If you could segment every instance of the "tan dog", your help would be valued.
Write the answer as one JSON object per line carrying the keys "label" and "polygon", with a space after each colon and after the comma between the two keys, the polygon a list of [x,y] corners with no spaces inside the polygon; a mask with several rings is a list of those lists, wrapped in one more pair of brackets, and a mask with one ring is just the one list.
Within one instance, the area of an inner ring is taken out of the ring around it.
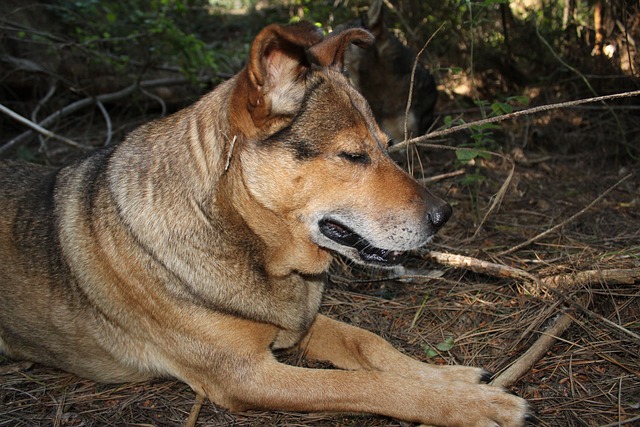
{"label": "tan dog", "polygon": [[[385,135],[379,130],[364,99],[350,86],[341,72],[343,54],[349,43],[371,44],[371,34],[356,28],[324,38],[310,23],[287,27],[272,25],[260,32],[253,43],[248,67],[191,107],[135,130],[121,145],[104,150],[59,171],[10,161],[0,167],[0,348],[10,356],[44,363],[102,382],[120,382],[162,376],[177,377],[214,402],[230,409],[257,408],[302,411],[341,411],[378,413],[406,420],[449,426],[521,426],[527,414],[526,401],[491,386],[478,384],[485,372],[477,368],[429,366],[403,355],[378,336],[317,314],[323,290],[323,276],[334,251],[362,264],[395,265],[405,251],[425,244],[450,215],[450,207],[428,192],[394,164],[385,153]],[[326,360],[342,370],[314,370],[280,364],[271,351],[301,346],[310,358]]]}

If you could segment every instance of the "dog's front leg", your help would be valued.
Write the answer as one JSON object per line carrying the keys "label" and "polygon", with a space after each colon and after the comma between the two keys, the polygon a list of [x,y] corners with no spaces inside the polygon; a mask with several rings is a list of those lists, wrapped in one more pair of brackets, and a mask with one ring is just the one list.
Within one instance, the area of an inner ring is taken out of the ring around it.
{"label": "dog's front leg", "polygon": [[318,315],[314,323],[300,345],[306,356],[312,359],[328,361],[335,366],[343,369],[358,370],[374,370],[392,372],[402,376],[417,378],[431,382],[446,381],[459,381],[473,383],[477,383],[488,380],[489,374],[482,369],[462,366],[446,366],[430,365],[416,360],[401,353],[390,345],[387,341],[377,335],[362,329],[334,320],[322,315]]}
{"label": "dog's front leg", "polygon": [[[265,348],[263,352],[245,354],[242,361],[229,359],[224,375],[215,378],[217,391],[204,387],[210,397],[218,397],[217,401],[237,410],[249,408],[311,412],[347,412],[374,413],[408,421],[440,426],[489,427],[518,427],[524,424],[527,408],[526,402],[495,387],[459,381],[444,381],[436,376],[432,381],[401,375],[394,371],[368,370],[311,369],[292,366],[279,363]],[[347,361],[348,357],[342,357],[341,361]],[[360,356],[353,356],[356,361]]]}

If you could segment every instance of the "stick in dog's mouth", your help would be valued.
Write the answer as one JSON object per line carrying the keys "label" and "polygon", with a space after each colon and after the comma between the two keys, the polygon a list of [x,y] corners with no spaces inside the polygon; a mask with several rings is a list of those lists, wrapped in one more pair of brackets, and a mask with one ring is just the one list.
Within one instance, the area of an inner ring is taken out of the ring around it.
{"label": "stick in dog's mouth", "polygon": [[401,264],[406,258],[406,252],[377,248],[372,245],[364,238],[338,222],[324,218],[319,223],[319,228],[321,233],[328,238],[339,244],[356,249],[361,259],[367,263],[371,264],[394,265]]}

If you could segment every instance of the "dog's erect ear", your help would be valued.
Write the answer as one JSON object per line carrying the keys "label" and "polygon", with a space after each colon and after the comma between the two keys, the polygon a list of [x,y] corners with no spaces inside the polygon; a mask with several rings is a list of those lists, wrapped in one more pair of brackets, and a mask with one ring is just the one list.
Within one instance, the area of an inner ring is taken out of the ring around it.
{"label": "dog's erect ear", "polygon": [[375,0],[372,1],[367,14],[367,26],[373,35],[378,39],[383,37],[385,33],[384,15],[383,0]]}
{"label": "dog's erect ear", "polygon": [[343,31],[331,34],[319,43],[312,46],[308,50],[311,61],[317,65],[331,67],[341,72],[344,64],[344,55],[350,43],[352,43],[359,47],[364,48],[371,46],[375,40],[374,36],[367,31],[361,28],[350,28]]}
{"label": "dog's erect ear", "polygon": [[270,117],[288,113],[295,109],[298,95],[294,89],[294,84],[300,80],[300,76],[312,65],[307,58],[306,48],[321,41],[323,37],[322,32],[312,24],[308,22],[302,22],[297,24],[285,26],[274,24],[265,27],[256,37],[251,47],[249,63],[247,67],[247,72],[252,87],[249,94],[249,106],[255,123],[259,125]]}
{"label": "dog's erect ear", "polygon": [[256,37],[251,47],[249,69],[249,77],[255,86],[265,86],[270,76],[274,77],[284,72],[289,72],[301,65],[305,65],[306,59],[305,49],[310,46],[319,42],[323,37],[322,32],[310,22],[303,21],[297,24],[285,26],[274,24],[265,27]]}

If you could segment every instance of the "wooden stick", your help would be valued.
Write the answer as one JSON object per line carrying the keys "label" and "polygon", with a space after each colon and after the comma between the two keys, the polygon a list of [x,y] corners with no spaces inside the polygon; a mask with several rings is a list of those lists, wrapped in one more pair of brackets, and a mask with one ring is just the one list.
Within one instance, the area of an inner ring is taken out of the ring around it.
{"label": "wooden stick", "polygon": [[572,324],[572,319],[569,315],[565,313],[556,318],[553,322],[541,335],[527,351],[505,370],[492,380],[489,384],[500,387],[509,387],[530,370],[533,365],[544,356],[545,353],[552,347],[555,342],[566,330]]}
{"label": "wooden stick", "polygon": [[565,289],[588,284],[600,283],[617,284],[633,284],[640,279],[640,268],[634,268],[630,269],[589,270],[572,273],[560,274],[540,279],[547,288],[561,288]]}
{"label": "wooden stick", "polygon": [[423,259],[432,260],[440,264],[453,267],[466,269],[477,273],[486,274],[496,277],[507,278],[522,280],[531,280],[535,282],[539,282],[538,278],[524,270],[504,265],[481,260],[472,257],[442,252],[432,251],[422,255]]}
{"label": "wooden stick", "polygon": [[185,423],[185,427],[195,427],[199,416],[202,405],[204,401],[204,396],[198,393],[196,393],[195,401],[193,405],[188,418]]}

